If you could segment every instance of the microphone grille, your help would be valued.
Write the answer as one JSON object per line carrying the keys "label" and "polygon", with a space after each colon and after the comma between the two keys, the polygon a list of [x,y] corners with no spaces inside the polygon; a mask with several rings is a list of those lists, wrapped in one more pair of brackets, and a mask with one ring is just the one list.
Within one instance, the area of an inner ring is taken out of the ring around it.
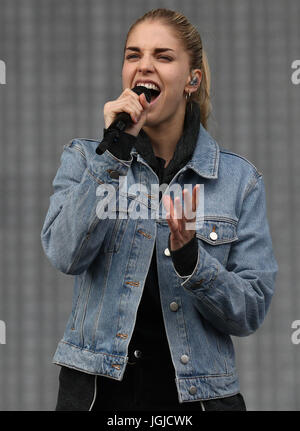
{"label": "microphone grille", "polygon": [[145,94],[146,99],[148,102],[149,104],[151,101],[151,90],[143,86],[138,85],[140,86],[136,86],[131,90],[133,91],[137,94],[139,95],[143,93]]}

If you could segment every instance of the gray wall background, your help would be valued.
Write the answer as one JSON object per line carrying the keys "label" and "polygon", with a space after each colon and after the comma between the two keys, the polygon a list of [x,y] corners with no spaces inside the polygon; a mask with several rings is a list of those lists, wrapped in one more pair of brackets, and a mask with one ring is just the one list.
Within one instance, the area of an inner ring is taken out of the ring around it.
{"label": "gray wall background", "polygon": [[246,338],[234,339],[242,390],[249,410],[298,410],[300,406],[300,346],[291,343],[291,323],[300,318],[299,260],[300,234],[299,223],[300,111],[300,85],[293,85],[291,63],[300,57],[300,39],[299,30],[300,0],[199,0],[195,1],[81,0],[0,0],[0,59],[6,62],[6,85],[0,85],[0,254],[0,319],[6,322],[6,344],[0,345],[0,410],[53,410],[56,402],[59,368],[51,363],[57,343],[61,337],[71,308],[73,277],[62,274],[53,268],[44,255],[40,241],[40,233],[52,191],[52,181],[58,167],[63,145],[74,137],[98,138],[102,136],[103,121],[102,110],[105,102],[119,96],[121,89],[121,65],[123,45],[128,28],[134,20],[151,8],[166,7],[182,11],[200,31],[211,69],[213,111],[209,131],[221,145],[248,158],[264,173],[267,194],[268,214],[275,252],[279,265],[276,293],[264,324],[256,333]]}

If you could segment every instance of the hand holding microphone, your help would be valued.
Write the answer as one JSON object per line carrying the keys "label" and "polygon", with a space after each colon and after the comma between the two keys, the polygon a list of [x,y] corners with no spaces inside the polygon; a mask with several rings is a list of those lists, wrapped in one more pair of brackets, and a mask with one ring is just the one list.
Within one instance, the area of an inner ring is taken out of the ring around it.
{"label": "hand holding microphone", "polygon": [[148,109],[149,109],[151,98],[151,93],[149,89],[143,86],[137,86],[132,89],[126,88],[116,100],[107,102],[104,106],[104,120],[106,129],[114,129],[120,131],[124,131],[136,137],[146,121]]}
{"label": "hand holding microphone", "polygon": [[119,158],[125,160],[129,157],[128,152],[130,148],[130,144],[125,147],[120,147],[118,143],[121,132],[126,132],[125,136],[128,134],[137,137],[146,120],[151,98],[151,91],[147,88],[143,86],[137,86],[132,89],[126,88],[116,100],[107,102],[104,106],[104,120],[105,124],[104,137],[95,152],[100,155],[109,149]]}

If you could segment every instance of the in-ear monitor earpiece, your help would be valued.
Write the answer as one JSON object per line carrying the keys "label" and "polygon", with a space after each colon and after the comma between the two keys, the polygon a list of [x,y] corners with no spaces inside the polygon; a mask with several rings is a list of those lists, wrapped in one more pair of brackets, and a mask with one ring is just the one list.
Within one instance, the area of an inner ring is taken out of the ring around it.
{"label": "in-ear monitor earpiece", "polygon": [[195,75],[190,82],[190,85],[197,85],[198,81],[197,77]]}

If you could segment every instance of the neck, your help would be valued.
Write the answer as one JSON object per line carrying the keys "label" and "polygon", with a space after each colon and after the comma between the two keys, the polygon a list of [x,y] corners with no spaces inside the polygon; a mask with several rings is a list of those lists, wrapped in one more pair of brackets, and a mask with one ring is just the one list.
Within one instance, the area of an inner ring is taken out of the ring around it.
{"label": "neck", "polygon": [[155,127],[145,126],[143,128],[147,135],[149,136],[155,156],[159,157],[166,160],[165,166],[166,168],[171,159],[172,160],[177,144],[182,134],[183,130],[185,115],[185,103],[177,112],[175,116],[171,119],[161,123]]}

